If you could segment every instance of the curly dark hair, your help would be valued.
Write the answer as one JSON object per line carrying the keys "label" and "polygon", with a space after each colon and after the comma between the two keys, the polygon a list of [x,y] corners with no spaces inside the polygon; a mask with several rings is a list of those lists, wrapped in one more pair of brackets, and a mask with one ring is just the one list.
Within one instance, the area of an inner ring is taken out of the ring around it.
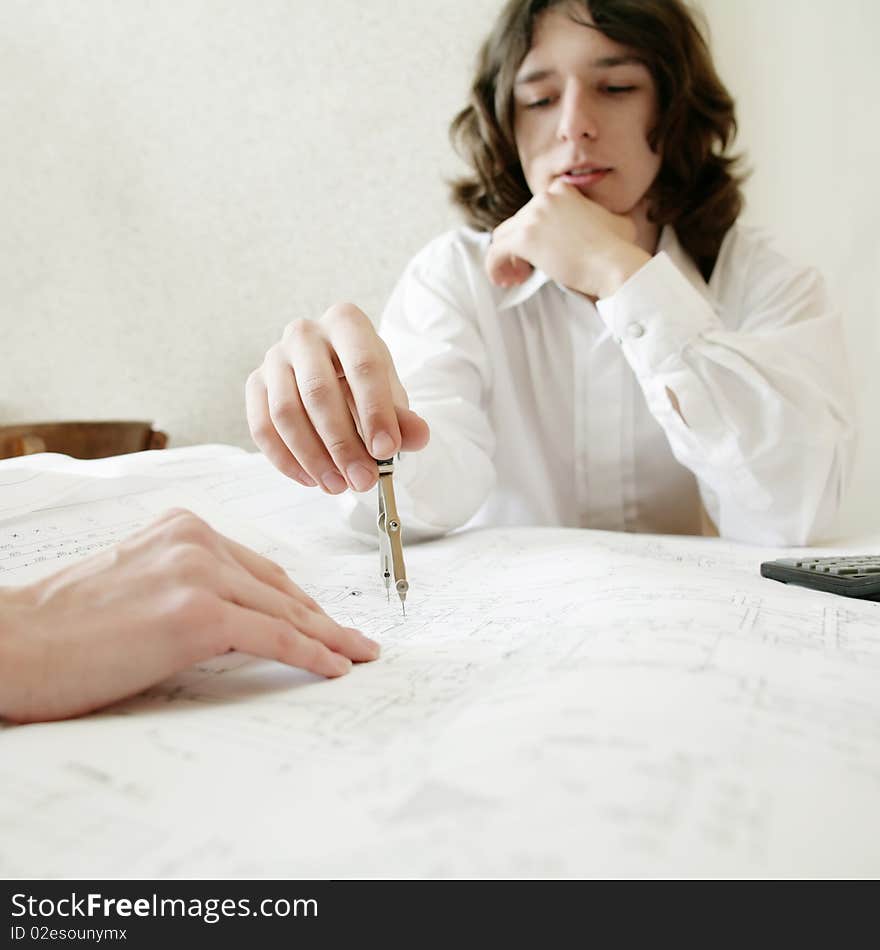
{"label": "curly dark hair", "polygon": [[662,155],[660,170],[648,193],[651,220],[659,226],[673,224],[681,244],[708,280],[724,236],[743,208],[738,156],[725,154],[737,131],[734,103],[715,70],[706,41],[683,0],[509,0],[480,51],[468,104],[452,121],[450,133],[454,146],[474,172],[451,183],[453,202],[463,209],[468,224],[480,230],[491,230],[522,208],[532,197],[521,166],[515,142],[513,85],[517,70],[530,49],[536,18],[548,9],[565,4],[573,21],[585,14],[604,36],[635,51],[648,67],[656,85],[659,119],[647,138],[651,147]]}

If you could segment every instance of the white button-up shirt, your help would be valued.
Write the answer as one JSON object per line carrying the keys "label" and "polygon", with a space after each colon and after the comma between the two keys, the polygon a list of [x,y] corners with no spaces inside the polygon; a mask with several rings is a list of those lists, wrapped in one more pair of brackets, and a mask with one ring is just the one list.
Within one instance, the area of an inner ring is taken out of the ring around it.
{"label": "white button-up shirt", "polygon": [[[708,286],[667,226],[655,256],[610,297],[595,304],[535,271],[524,284],[506,290],[490,284],[483,266],[490,235],[465,228],[440,236],[411,261],[388,303],[380,328],[414,408],[430,423],[432,440],[422,452],[403,455],[396,465],[395,483],[403,528],[408,538],[435,536],[464,525],[548,525],[666,533],[702,533],[706,512],[721,536],[764,545],[804,545],[832,525],[848,473],[854,440],[854,418],[840,322],[817,272],[795,266],[772,249],[760,233],[737,224],[727,233]],[[356,530],[375,534],[375,495],[344,495],[348,518]]]}

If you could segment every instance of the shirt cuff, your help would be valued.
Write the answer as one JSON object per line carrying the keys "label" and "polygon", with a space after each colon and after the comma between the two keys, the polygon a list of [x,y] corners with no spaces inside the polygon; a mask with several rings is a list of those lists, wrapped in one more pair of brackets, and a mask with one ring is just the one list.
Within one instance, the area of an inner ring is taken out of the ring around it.
{"label": "shirt cuff", "polygon": [[668,360],[677,358],[692,341],[708,331],[723,328],[706,292],[701,293],[677,268],[665,251],[661,251],[629,278],[612,296],[597,301],[596,307],[610,333],[623,347],[631,363],[639,363],[643,369],[657,370]]}

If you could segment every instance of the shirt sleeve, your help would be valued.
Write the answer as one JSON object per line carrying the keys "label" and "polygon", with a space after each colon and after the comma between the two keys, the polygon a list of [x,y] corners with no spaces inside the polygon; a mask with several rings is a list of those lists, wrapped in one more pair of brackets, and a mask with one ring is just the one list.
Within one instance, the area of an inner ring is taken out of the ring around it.
{"label": "shirt sleeve", "polygon": [[850,468],[854,442],[854,408],[848,380],[841,320],[830,303],[824,283],[815,270],[797,267],[764,247],[738,263],[740,272],[716,304],[680,271],[665,252],[659,253],[611,296],[596,306],[636,375],[649,408],[666,433],[674,456],[696,475],[705,507],[722,537],[765,545],[805,545],[829,528],[837,512]]}
{"label": "shirt sleeve", "polygon": [[[496,481],[493,460],[495,441],[487,410],[487,396],[490,386],[490,364],[480,330],[475,299],[468,297],[469,282],[466,264],[454,243],[446,237],[434,241],[410,263],[392,294],[380,321],[380,333],[390,350],[397,372],[410,400],[410,407],[427,421],[431,431],[428,446],[416,453],[403,453],[395,464],[394,491],[406,541],[437,537],[465,524],[483,504]],[[361,494],[348,492],[338,497],[347,521],[356,533],[375,541],[377,526],[377,502],[374,491]]]}

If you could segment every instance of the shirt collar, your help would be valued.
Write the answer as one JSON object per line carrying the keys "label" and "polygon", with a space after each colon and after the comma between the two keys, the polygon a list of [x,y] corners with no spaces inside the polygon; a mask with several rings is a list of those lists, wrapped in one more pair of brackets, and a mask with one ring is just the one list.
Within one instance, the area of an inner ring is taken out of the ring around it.
{"label": "shirt collar", "polygon": [[520,305],[537,293],[544,285],[551,282],[550,278],[542,271],[535,269],[525,282],[505,289],[501,296],[497,309],[500,312]]}

